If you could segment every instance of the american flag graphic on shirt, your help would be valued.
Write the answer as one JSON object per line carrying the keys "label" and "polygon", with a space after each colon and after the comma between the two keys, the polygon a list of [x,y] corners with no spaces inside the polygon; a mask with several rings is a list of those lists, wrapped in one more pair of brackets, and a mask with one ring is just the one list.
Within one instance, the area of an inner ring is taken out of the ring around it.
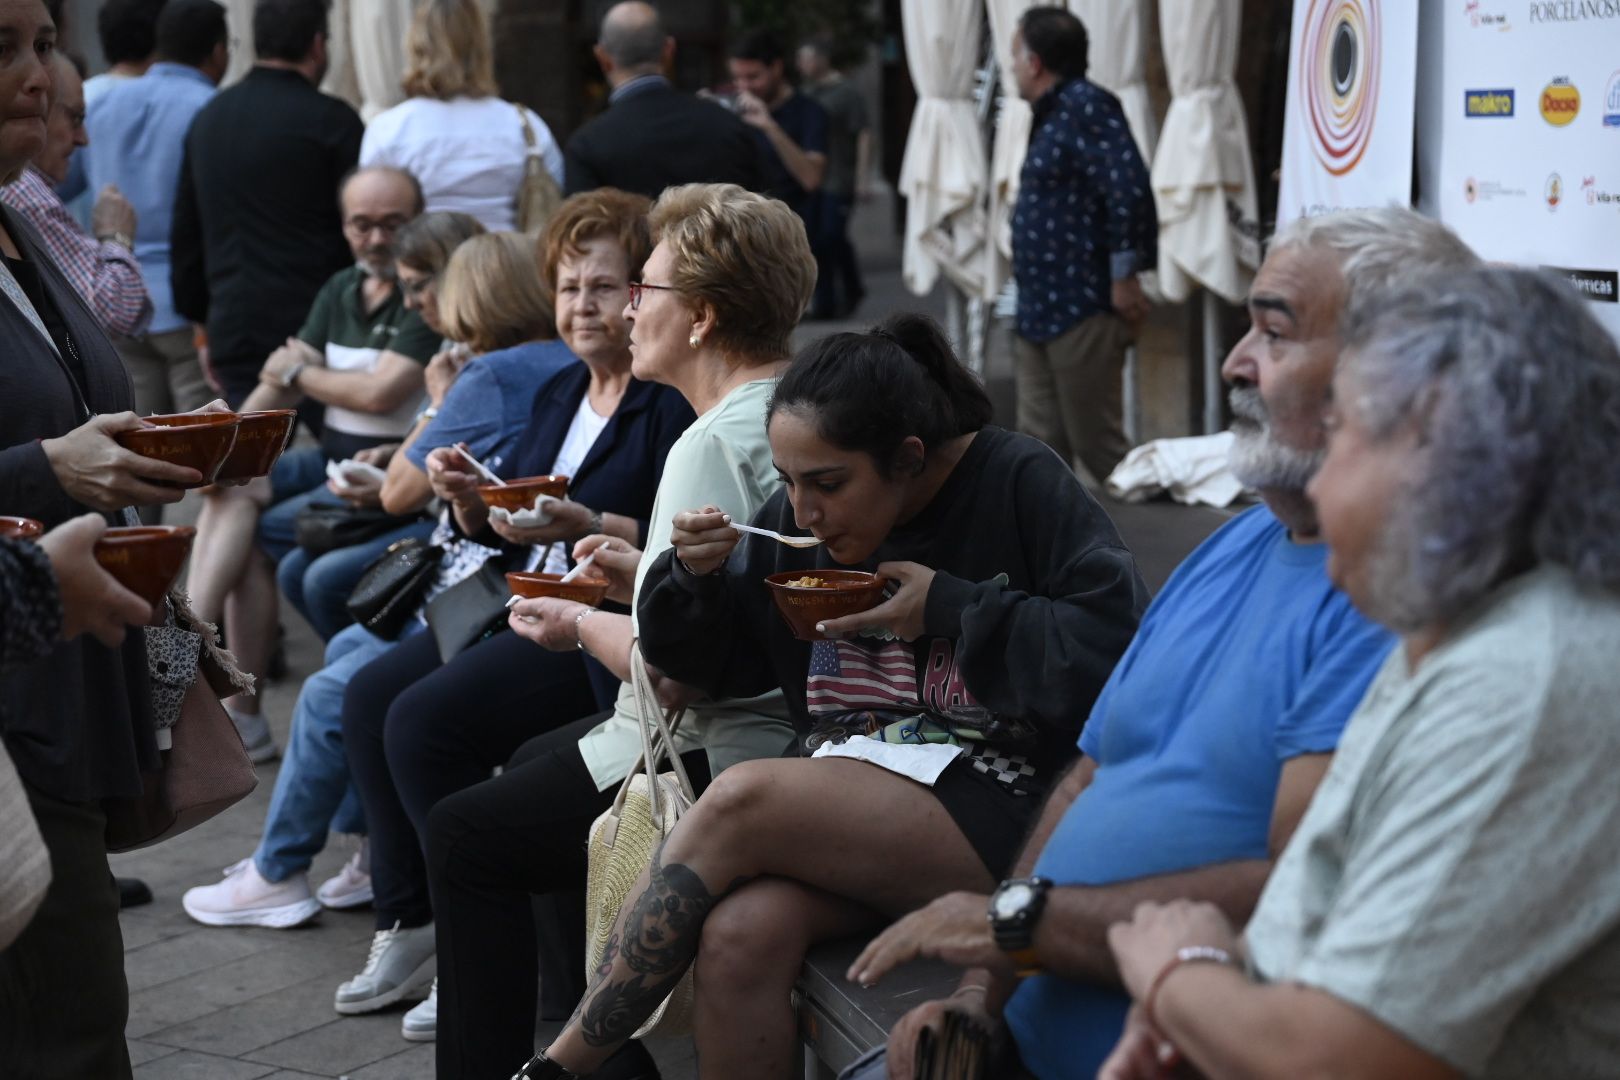
{"label": "american flag graphic on shirt", "polygon": [[870,709],[916,709],[919,703],[914,651],[911,645],[897,640],[873,644],[824,640],[813,643],[807,688],[807,704],[812,716]]}

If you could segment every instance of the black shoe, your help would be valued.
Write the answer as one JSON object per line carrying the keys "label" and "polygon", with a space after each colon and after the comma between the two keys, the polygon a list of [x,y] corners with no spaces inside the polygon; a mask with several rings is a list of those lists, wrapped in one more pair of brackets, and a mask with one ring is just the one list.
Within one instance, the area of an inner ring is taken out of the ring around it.
{"label": "black shoe", "polygon": [[585,1077],[570,1071],[547,1058],[543,1052],[536,1054],[511,1080],[661,1080],[656,1063],[650,1054],[639,1041],[633,1040],[624,1045],[595,1071]]}
{"label": "black shoe", "polygon": [[543,1052],[538,1053],[513,1076],[511,1080],[580,1080],[579,1076],[548,1059]]}
{"label": "black shoe", "polygon": [[120,908],[125,909],[152,903],[153,895],[150,889],[143,881],[133,878],[116,878],[120,901]]}

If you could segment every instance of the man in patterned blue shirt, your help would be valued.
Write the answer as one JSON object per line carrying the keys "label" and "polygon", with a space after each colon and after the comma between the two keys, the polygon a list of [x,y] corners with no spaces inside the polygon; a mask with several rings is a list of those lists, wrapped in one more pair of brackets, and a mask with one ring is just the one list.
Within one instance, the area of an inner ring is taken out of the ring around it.
{"label": "man in patterned blue shirt", "polygon": [[1023,14],[1013,44],[1013,70],[1021,96],[1033,105],[1034,127],[1023,166],[1012,224],[1013,266],[1019,290],[1015,344],[1018,428],[1048,443],[1067,462],[1077,456],[1096,480],[1102,482],[1129,450],[1123,427],[1122,376],[1125,352],[1149,310],[1137,274],[1156,265],[1157,223],[1149,177],[1116,97],[1086,79],[1088,38],[1080,19],[1059,7],[1032,7]]}

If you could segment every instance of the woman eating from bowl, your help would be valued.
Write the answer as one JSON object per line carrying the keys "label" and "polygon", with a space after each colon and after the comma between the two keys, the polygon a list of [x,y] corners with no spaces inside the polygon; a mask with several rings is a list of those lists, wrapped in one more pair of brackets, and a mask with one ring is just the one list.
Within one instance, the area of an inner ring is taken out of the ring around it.
{"label": "woman eating from bowl", "polygon": [[[529,895],[573,892],[584,886],[586,833],[593,818],[607,808],[642,747],[631,672],[632,618],[548,597],[524,601],[513,610],[512,628],[548,649],[569,653],[583,647],[625,682],[610,713],[597,714],[525,744],[502,775],[443,799],[429,817],[428,851],[439,947],[440,995],[438,1074],[443,1079],[505,1075],[532,1051],[536,1010],[536,942]],[[730,185],[689,185],[666,190],[649,218],[657,244],[626,299],[635,375],[677,388],[699,416],[670,452],[653,507],[647,555],[655,557],[669,546],[669,520],[682,508],[712,498],[751,516],[779,486],[765,432],[766,407],[776,378],[787,362],[789,336],[809,300],[816,270],[801,220],[784,204]],[[694,754],[693,771],[707,776],[749,758],[778,756],[794,735],[780,692],[753,699],[695,702],[681,724],[678,747]],[[575,556],[595,555],[595,566],[615,582],[615,596],[627,600],[650,560],[621,540],[596,534],[576,545]],[[578,905],[558,905],[564,924],[541,981],[551,999],[553,970],[576,990],[584,962],[584,929]],[[632,1043],[614,1066],[625,1075],[655,1075],[655,1067],[639,1043]],[[558,293],[559,318],[568,320],[579,293],[565,285]]]}
{"label": "woman eating from bowl", "polygon": [[1614,1075],[1620,1014],[1620,862],[1614,858],[1620,799],[1612,768],[1620,749],[1614,706],[1620,691],[1620,473],[1620,350],[1572,288],[1545,273],[1496,267],[1436,277],[1405,295],[1381,297],[1348,313],[1326,460],[1309,488],[1330,550],[1329,572],[1358,608],[1402,637],[1349,723],[1330,770],[1274,870],[1243,938],[1208,904],[1145,905],[1109,934],[1122,979],[1138,1003],[1120,1043],[1100,1074],[1113,1080],[1167,1076],[1180,1059],[1208,1077],[1565,1077]]}
{"label": "woman eating from bowl", "polygon": [[[698,1056],[704,1076],[787,1076],[796,1034],[788,996],[806,950],[816,941],[857,932],[960,887],[988,890],[1006,869],[1050,778],[1074,752],[1078,726],[1134,631],[1147,596],[1131,558],[1105,514],[1056,455],[1033,439],[990,427],[990,401],[930,321],[902,315],[865,334],[834,334],[802,350],[777,386],[767,420],[774,463],[785,485],[754,518],[754,525],[822,540],[814,550],[798,550],[761,536],[740,537],[719,505],[675,515],[672,548],[649,569],[637,605],[646,659],[669,676],[716,697],[745,697],[781,685],[801,738],[802,758],[747,761],[720,775],[681,821],[621,909],[615,954],[599,969],[576,1017],[523,1076],[589,1075],[630,1035],[696,960]],[[874,569],[894,590],[871,610],[820,622],[821,640],[798,641],[773,606],[766,575],[823,576],[842,568]]]}
{"label": "woman eating from bowl", "polygon": [[[473,631],[453,643],[442,621],[358,671],[344,692],[343,738],[369,829],[377,936],[367,969],[337,990],[338,1012],[371,1012],[430,982],[434,951],[432,914],[422,847],[429,809],[441,798],[485,779],[530,737],[607,707],[617,692],[618,680],[585,652],[551,653],[506,630],[504,571],[565,572],[574,542],[601,532],[638,547],[645,542],[647,519],[669,449],[693,418],[693,411],[675,390],[633,378],[624,300],[649,251],[645,198],[603,188],[564,201],[547,230],[545,268],[547,285],[559,298],[561,336],[578,359],[539,387],[522,438],[496,471],[505,480],[555,474],[568,477],[567,497],[543,505],[538,523],[512,524],[493,516],[478,491],[483,478],[456,447],[438,446],[426,458],[435,493],[448,504],[457,534],[504,550],[502,556],[435,600],[429,624],[447,601],[463,602],[477,617],[456,620]],[[581,290],[573,301],[563,299],[565,288]]]}
{"label": "woman eating from bowl", "polygon": [[[390,467],[390,482],[407,471],[419,471],[429,445],[462,440],[493,461],[515,449],[539,385],[575,360],[564,344],[548,339],[553,332],[552,311],[540,285],[532,242],[516,234],[475,235],[483,230],[463,215],[427,214],[409,224],[400,239],[414,260],[400,274],[403,283],[432,258],[444,283],[436,301],[419,309],[434,328],[478,351],[449,388],[433,418],[418,423]],[[279,772],[259,844],[252,856],[228,867],[223,881],[187,890],[181,902],[188,915],[205,925],[289,928],[310,921],[325,907],[343,910],[370,902],[372,889],[365,847],[312,894],[306,873],[332,832],[363,836],[367,829],[358,796],[352,787],[341,732],[343,690],[357,670],[425,628],[419,605],[416,611],[396,637],[385,639],[362,625],[347,625],[327,644],[324,666],[304,681],[294,707],[287,752]],[[471,574],[496,551],[458,535],[442,518],[430,541],[443,551],[421,597],[423,602]],[[423,475],[417,500],[406,509],[419,509],[432,497]]]}

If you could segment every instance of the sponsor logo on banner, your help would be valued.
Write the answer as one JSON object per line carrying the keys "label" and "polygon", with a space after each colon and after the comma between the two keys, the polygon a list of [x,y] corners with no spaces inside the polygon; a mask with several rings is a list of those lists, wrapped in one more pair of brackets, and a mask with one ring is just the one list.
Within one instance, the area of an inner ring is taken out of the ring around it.
{"label": "sponsor logo on banner", "polygon": [[1325,170],[1335,176],[1344,176],[1356,167],[1371,140],[1378,102],[1381,65],[1381,0],[1313,0],[1305,20],[1299,86],[1315,153]]}
{"label": "sponsor logo on banner", "polygon": [[1464,198],[1470,204],[1477,202],[1489,202],[1501,199],[1521,199],[1527,197],[1528,193],[1525,189],[1510,187],[1498,181],[1492,180],[1477,180],[1473,177],[1468,177],[1464,185]]}
{"label": "sponsor logo on banner", "polygon": [[1543,91],[1540,98],[1540,108],[1543,118],[1551,125],[1561,127],[1566,126],[1574,120],[1580,111],[1581,98],[1578,90],[1567,77],[1560,77],[1553,80]]}
{"label": "sponsor logo on banner", "polygon": [[1595,177],[1590,176],[1583,179],[1581,187],[1587,205],[1620,208],[1620,194],[1599,188]]}
{"label": "sponsor logo on banner", "polygon": [[1543,23],[1577,22],[1593,19],[1620,19],[1620,0],[1534,0],[1529,6],[1529,19],[1531,23]]}
{"label": "sponsor logo on banner", "polygon": [[1602,120],[1603,125],[1607,127],[1620,127],[1620,71],[1616,71],[1610,78],[1605,91]]}
{"label": "sponsor logo on banner", "polygon": [[1513,117],[1515,110],[1515,92],[1511,89],[1481,89],[1477,90],[1465,90],[1465,116],[1477,118],[1481,117],[1502,118]]}
{"label": "sponsor logo on banner", "polygon": [[1565,277],[1588,301],[1607,303],[1620,303],[1620,273],[1610,270],[1576,269],[1553,266],[1545,266],[1541,268]]}
{"label": "sponsor logo on banner", "polygon": [[1563,200],[1563,185],[1561,176],[1555,172],[1549,175],[1544,192],[1547,205],[1550,211],[1556,211]]}
{"label": "sponsor logo on banner", "polygon": [[1486,10],[1480,0],[1464,0],[1464,11],[1474,29],[1491,28],[1505,30],[1509,28],[1507,15],[1494,5],[1492,10]]}

